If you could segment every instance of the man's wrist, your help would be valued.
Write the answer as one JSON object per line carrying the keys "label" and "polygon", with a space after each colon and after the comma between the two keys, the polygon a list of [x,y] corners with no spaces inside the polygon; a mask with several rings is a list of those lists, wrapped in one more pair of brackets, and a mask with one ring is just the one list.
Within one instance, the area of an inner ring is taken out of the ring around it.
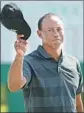
{"label": "man's wrist", "polygon": [[21,61],[24,57],[24,56],[17,54],[16,53],[15,59],[21,59]]}

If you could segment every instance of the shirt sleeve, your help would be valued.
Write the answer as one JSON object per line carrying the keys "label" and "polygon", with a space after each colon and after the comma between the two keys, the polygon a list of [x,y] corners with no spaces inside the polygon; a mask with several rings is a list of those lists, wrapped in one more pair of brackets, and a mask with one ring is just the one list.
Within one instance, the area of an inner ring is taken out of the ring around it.
{"label": "shirt sleeve", "polygon": [[24,84],[23,88],[27,88],[29,83],[31,79],[31,68],[29,63],[25,60],[23,60],[23,75],[26,79],[27,81],[25,85]]}
{"label": "shirt sleeve", "polygon": [[76,94],[80,94],[83,90],[83,76],[81,68],[79,61],[77,63],[77,71],[78,69],[80,79],[79,80],[79,85],[77,89]]}

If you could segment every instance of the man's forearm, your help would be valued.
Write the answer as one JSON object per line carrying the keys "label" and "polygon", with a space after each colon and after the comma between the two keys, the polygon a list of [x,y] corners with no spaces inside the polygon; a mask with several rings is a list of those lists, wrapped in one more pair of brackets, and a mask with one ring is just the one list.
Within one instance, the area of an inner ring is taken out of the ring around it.
{"label": "man's forearm", "polygon": [[81,102],[83,101],[79,102],[80,103],[76,106],[77,112],[84,112],[83,103]]}
{"label": "man's forearm", "polygon": [[21,83],[24,78],[23,77],[22,68],[23,62],[23,58],[21,57],[17,57],[17,55],[13,63],[10,68],[8,76],[8,87],[11,91],[15,91],[19,89],[20,89],[22,83]]}

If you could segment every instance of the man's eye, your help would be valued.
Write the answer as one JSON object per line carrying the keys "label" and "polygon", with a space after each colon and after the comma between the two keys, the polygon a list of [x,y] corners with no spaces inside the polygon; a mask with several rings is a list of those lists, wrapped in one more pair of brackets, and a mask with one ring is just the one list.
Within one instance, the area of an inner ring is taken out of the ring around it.
{"label": "man's eye", "polygon": [[63,29],[59,28],[56,30],[59,31]]}
{"label": "man's eye", "polygon": [[48,31],[53,31],[50,29],[48,29]]}

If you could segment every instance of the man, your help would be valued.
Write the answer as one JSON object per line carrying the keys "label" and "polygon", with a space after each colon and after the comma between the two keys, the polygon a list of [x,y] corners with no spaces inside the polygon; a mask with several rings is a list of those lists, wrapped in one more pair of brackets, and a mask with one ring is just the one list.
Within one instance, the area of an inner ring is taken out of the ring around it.
{"label": "man", "polygon": [[82,77],[79,63],[77,59],[73,57],[69,56],[63,52],[63,48],[62,50],[64,39],[64,28],[62,20],[56,15],[51,13],[47,13],[49,14],[45,14],[43,17],[42,16],[38,22],[38,29],[37,33],[40,38],[41,38],[42,42],[42,47],[40,44],[37,50],[36,50],[29,54],[24,57],[24,53],[26,52],[27,46],[27,41],[21,39],[22,36],[23,38],[23,35],[19,35],[17,36],[17,40],[15,43],[16,54],[15,59],[10,69],[8,79],[8,86],[10,90],[10,91],[14,92],[20,89],[22,89],[24,97],[25,106],[26,112],[52,112],[50,113],[57,112],[83,112],[83,105],[81,97],[82,87]]}

